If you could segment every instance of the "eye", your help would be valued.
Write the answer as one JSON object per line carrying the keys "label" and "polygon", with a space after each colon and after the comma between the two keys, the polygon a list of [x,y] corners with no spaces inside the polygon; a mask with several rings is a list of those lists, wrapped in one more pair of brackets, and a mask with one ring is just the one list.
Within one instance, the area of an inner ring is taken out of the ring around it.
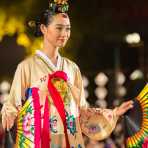
{"label": "eye", "polygon": [[56,27],[57,30],[61,31],[62,29],[62,27]]}
{"label": "eye", "polygon": [[72,28],[68,27],[67,26],[66,31],[70,31],[71,29]]}

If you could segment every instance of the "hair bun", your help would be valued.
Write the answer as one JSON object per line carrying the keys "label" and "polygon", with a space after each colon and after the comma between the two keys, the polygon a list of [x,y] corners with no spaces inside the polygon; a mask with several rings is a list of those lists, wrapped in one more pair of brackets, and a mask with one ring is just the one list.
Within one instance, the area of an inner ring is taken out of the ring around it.
{"label": "hair bun", "polygon": [[35,28],[36,26],[36,22],[33,20],[32,20],[28,22],[28,26],[32,28]]}

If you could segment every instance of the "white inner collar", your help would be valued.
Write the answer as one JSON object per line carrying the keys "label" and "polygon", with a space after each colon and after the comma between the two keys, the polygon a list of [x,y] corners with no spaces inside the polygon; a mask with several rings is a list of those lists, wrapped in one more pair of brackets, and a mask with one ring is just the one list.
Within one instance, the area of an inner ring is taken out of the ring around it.
{"label": "white inner collar", "polygon": [[58,52],[57,63],[58,64],[54,65],[48,56],[40,50],[36,50],[36,54],[42,58],[53,70],[60,70],[61,61],[61,57],[59,53]]}

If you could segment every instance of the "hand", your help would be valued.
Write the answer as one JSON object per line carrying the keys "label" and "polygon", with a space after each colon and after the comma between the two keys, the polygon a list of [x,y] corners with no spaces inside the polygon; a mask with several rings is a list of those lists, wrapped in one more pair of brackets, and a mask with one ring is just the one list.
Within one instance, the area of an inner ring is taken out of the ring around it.
{"label": "hand", "polygon": [[14,122],[16,118],[16,116],[12,115],[10,116],[9,114],[9,116],[5,114],[6,115],[2,115],[2,124],[4,131],[6,129],[8,132],[10,128],[11,129],[14,124]]}
{"label": "hand", "polygon": [[17,109],[13,108],[15,107],[10,106],[10,107],[6,105],[5,104],[2,108],[1,112],[2,116],[2,124],[4,131],[6,129],[8,132],[10,128],[11,129],[14,124],[15,120],[17,116]]}
{"label": "hand", "polygon": [[4,131],[6,129],[8,131],[11,129],[14,124],[15,118],[17,117],[12,116],[10,117],[2,117],[2,124]]}
{"label": "hand", "polygon": [[133,108],[133,104],[134,102],[130,100],[130,101],[123,102],[119,107],[117,107],[115,112],[116,116],[120,117],[121,116],[129,110],[129,109]]}

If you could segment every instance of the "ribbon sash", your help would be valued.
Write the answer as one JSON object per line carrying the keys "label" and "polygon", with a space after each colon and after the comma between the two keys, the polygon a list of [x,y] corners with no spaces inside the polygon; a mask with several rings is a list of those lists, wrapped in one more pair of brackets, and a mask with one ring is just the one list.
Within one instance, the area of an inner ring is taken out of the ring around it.
{"label": "ribbon sash", "polygon": [[[35,148],[50,148],[50,125],[49,121],[50,113],[48,97],[46,97],[44,109],[44,116],[43,125],[43,129],[41,132],[41,108],[39,99],[39,95],[38,93],[39,89],[34,87],[33,89],[32,87],[32,94],[34,105],[35,113],[34,111],[35,133],[34,140]],[[48,90],[50,94],[54,104],[60,116],[63,123],[65,136],[66,144],[66,148],[70,148],[69,140],[68,139],[67,128],[66,115],[64,105],[62,98],[57,90],[52,83],[51,79],[52,80],[54,78],[60,78],[64,80],[65,81],[67,81],[67,74],[62,71],[58,71],[52,74],[49,74],[48,85]]]}
{"label": "ribbon sash", "polygon": [[56,72],[51,75],[49,73],[48,86],[48,90],[50,94],[56,108],[62,120],[64,128],[65,136],[66,144],[66,148],[70,148],[68,137],[67,130],[66,116],[65,112],[64,105],[63,101],[59,93],[52,83],[52,81],[51,83],[52,78],[60,78],[66,81],[67,81],[67,77],[66,73],[65,73],[62,71],[58,71]]}

